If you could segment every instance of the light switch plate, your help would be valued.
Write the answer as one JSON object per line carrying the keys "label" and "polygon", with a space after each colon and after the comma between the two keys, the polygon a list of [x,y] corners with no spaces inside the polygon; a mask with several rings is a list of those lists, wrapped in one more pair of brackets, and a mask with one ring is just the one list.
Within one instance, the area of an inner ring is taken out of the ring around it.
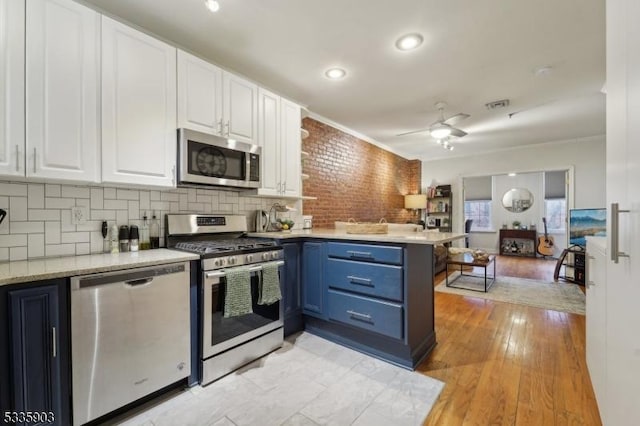
{"label": "light switch plate", "polygon": [[77,206],[71,208],[71,223],[74,225],[79,225],[85,224],[88,216],[88,208],[83,206]]}

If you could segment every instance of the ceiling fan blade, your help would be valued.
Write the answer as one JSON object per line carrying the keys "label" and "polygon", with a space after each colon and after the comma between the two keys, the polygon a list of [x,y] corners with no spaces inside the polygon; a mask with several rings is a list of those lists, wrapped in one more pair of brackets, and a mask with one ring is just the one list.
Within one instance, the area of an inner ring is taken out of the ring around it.
{"label": "ceiling fan blade", "polygon": [[451,128],[451,135],[457,137],[462,137],[467,135],[467,133],[459,129],[455,128]]}
{"label": "ceiling fan blade", "polygon": [[398,137],[401,136],[405,136],[414,134],[426,132],[430,130],[431,129],[427,128],[425,129],[417,130],[403,133],[395,135]]}
{"label": "ceiling fan blade", "polygon": [[470,114],[460,113],[450,117],[444,121],[445,124],[450,125],[454,125],[459,122],[470,117]]}

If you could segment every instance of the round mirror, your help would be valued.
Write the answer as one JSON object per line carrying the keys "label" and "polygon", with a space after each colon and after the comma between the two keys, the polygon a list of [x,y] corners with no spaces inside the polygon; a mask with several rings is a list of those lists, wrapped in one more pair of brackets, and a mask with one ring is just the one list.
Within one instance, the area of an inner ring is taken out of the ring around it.
{"label": "round mirror", "polygon": [[509,211],[516,213],[523,212],[527,210],[532,206],[534,201],[533,194],[528,190],[524,188],[514,188],[507,191],[504,195],[502,199],[502,203],[504,208]]}

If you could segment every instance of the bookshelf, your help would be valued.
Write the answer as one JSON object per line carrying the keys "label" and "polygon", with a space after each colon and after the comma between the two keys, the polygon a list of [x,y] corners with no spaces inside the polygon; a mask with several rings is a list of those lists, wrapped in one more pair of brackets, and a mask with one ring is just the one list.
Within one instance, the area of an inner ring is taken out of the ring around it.
{"label": "bookshelf", "polygon": [[452,232],[452,198],[451,185],[440,185],[433,187],[428,187],[427,192],[426,227],[429,229],[438,229],[442,232]]}

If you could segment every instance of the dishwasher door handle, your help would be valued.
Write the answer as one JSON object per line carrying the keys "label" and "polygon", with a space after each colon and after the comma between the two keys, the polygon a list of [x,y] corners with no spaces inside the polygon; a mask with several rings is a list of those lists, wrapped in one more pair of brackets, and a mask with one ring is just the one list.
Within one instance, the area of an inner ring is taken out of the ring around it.
{"label": "dishwasher door handle", "polygon": [[149,277],[147,278],[139,279],[127,281],[124,282],[125,285],[132,286],[138,286],[142,285],[149,284],[153,281],[153,277]]}

